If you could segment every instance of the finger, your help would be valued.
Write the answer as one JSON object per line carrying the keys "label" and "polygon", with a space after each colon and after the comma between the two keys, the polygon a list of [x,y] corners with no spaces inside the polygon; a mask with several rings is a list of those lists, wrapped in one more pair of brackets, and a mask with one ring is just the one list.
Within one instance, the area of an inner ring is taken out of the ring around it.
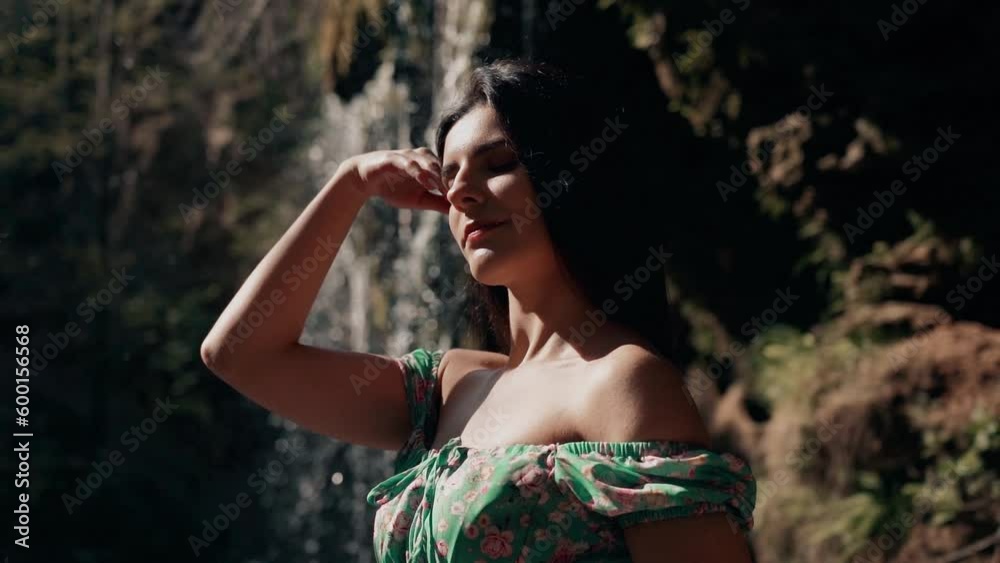
{"label": "finger", "polygon": [[408,184],[415,181],[420,182],[413,177],[412,172],[406,170],[407,159],[398,155],[392,157],[392,165],[386,171],[384,178],[384,187],[388,193],[393,193],[401,186]]}
{"label": "finger", "polygon": [[441,163],[431,151],[425,147],[421,147],[412,151],[414,158],[420,162],[423,167],[432,171],[435,175],[440,187],[442,194],[446,193],[446,187],[444,184]]}
{"label": "finger", "polygon": [[414,152],[421,155],[429,158],[436,162],[440,162],[438,158],[433,151],[426,147],[419,147],[415,149],[414,148]]}
{"label": "finger", "polygon": [[413,205],[414,208],[432,210],[447,214],[449,213],[451,207],[450,203],[445,197],[429,191],[426,191],[419,194],[416,201]]}
{"label": "finger", "polygon": [[410,157],[406,165],[406,170],[425,187],[432,192],[436,192],[441,191],[443,196],[443,183],[440,177],[439,173],[435,172],[426,162],[419,158],[415,157]]}

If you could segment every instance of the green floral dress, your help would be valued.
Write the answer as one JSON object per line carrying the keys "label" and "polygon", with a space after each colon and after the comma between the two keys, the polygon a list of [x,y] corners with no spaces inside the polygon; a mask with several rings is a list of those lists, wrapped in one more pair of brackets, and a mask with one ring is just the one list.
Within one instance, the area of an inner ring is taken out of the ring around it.
{"label": "green floral dress", "polygon": [[630,561],[622,529],[642,522],[720,512],[727,514],[734,528],[750,531],[757,486],[747,462],[735,456],[677,442],[657,441],[613,442],[576,442],[542,445],[521,444],[491,448],[465,447],[457,436],[438,449],[427,448],[435,435],[440,405],[437,396],[437,366],[444,351],[418,348],[398,359],[406,372],[405,385],[413,431],[395,461],[396,474],[374,487],[367,496],[368,503],[378,506],[373,537],[377,562],[393,562],[614,563]]}

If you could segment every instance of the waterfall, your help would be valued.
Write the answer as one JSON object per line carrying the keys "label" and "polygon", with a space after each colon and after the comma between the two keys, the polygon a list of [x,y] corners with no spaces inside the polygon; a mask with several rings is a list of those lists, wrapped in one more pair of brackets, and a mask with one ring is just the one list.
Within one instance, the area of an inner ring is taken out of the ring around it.
{"label": "waterfall", "polygon": [[[362,210],[335,262],[316,301],[301,342],[321,347],[385,353],[397,356],[417,347],[446,348],[457,344],[463,302],[456,273],[466,266],[443,215],[430,211],[397,210],[374,200]],[[400,29],[432,28],[433,33],[409,32],[403,39],[407,44],[386,47],[379,67],[361,93],[346,102],[331,94],[323,108],[324,131],[307,151],[307,167],[315,172],[315,186],[322,186],[344,158],[371,150],[411,147],[417,131],[416,143],[432,147],[433,124],[419,116],[436,116],[454,97],[461,80],[473,65],[475,52],[487,42],[493,6],[485,1],[436,0],[425,23],[419,21],[416,3],[404,0],[396,15]],[[367,490],[390,475],[393,453],[347,445],[297,428],[294,424],[274,418],[276,424],[283,424],[283,439],[303,442],[308,453],[290,467],[288,483],[269,489],[265,504],[270,505],[277,544],[269,557],[286,562],[304,553],[303,561],[373,561],[371,540],[374,509],[364,504]],[[411,60],[415,53],[429,55],[422,60]]]}

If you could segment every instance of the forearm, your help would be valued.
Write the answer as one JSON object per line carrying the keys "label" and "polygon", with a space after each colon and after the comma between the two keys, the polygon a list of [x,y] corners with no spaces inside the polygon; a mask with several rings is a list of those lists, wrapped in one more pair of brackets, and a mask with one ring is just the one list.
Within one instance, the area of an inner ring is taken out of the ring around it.
{"label": "forearm", "polygon": [[210,365],[218,366],[261,353],[268,353],[285,349],[297,343],[309,313],[325,277],[367,196],[357,189],[357,177],[351,167],[342,165],[249,275],[216,322],[202,344],[202,355]]}

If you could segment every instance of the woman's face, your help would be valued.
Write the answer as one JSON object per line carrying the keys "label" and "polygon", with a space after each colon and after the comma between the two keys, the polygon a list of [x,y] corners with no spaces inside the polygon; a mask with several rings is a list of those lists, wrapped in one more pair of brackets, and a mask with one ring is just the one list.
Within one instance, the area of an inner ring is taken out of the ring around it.
{"label": "woman's face", "polygon": [[[472,276],[479,282],[491,286],[500,285],[509,286],[518,280],[545,274],[556,266],[556,257],[542,218],[534,203],[535,193],[527,172],[514,151],[507,146],[505,136],[493,108],[484,104],[472,109],[453,125],[446,137],[442,155],[443,179],[447,188],[446,196],[450,203],[449,218],[450,229],[469,264]],[[466,238],[467,226],[475,223],[492,224],[501,223]]]}

